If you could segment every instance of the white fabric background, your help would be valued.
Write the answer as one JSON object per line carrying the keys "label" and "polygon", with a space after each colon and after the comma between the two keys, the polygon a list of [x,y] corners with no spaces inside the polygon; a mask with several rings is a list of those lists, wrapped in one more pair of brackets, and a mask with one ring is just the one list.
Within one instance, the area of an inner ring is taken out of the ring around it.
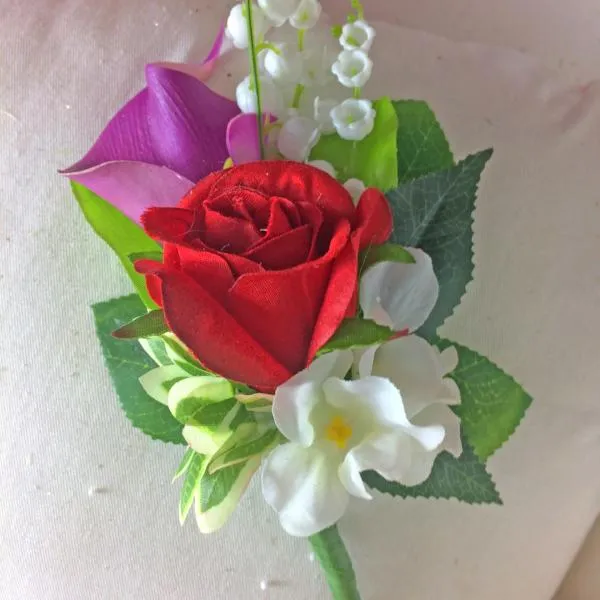
{"label": "white fabric background", "polygon": [[[90,303],[130,291],[118,263],[87,226],[56,169],[74,161],[87,149],[110,115],[143,84],[144,62],[202,57],[226,8],[214,0],[34,1],[0,0],[0,479],[0,597],[28,600],[280,599],[303,600],[328,597],[317,565],[310,562],[307,543],[284,535],[253,485],[227,528],[203,538],[191,522],[180,530],[176,513],[178,487],[169,483],[183,449],[155,443],[131,428],[118,407],[94,335]],[[520,380],[537,400],[513,440],[489,462],[506,506],[470,507],[454,502],[376,500],[354,503],[341,524],[366,600],[526,600],[549,600],[600,509],[600,424],[598,352],[600,289],[600,171],[600,84],[596,83],[600,32],[600,9],[596,2],[444,0],[366,1],[374,18],[380,19],[373,92],[427,99],[437,111],[458,156],[492,145],[497,151],[485,175],[475,218],[476,280],[444,333],[488,355]],[[214,85],[231,92],[234,80],[226,63]],[[264,593],[258,586],[262,579],[272,582]],[[345,3],[328,2],[333,12]]]}

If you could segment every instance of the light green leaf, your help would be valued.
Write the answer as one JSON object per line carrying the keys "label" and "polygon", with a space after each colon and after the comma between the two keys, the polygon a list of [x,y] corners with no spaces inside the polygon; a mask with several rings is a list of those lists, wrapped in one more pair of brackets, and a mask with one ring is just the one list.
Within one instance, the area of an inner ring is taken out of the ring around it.
{"label": "light green leaf", "polygon": [[389,243],[388,244],[376,245],[367,247],[360,255],[359,259],[360,271],[362,273],[372,266],[380,262],[396,262],[406,264],[414,264],[415,260],[412,254],[401,245]]}
{"label": "light green leaf", "polygon": [[177,338],[173,333],[166,333],[161,338],[165,346],[166,353],[170,360],[191,375],[213,375],[209,371],[205,370],[202,366],[189,352],[185,347]]}
{"label": "light green leaf", "polygon": [[188,469],[196,453],[190,448],[188,448],[185,453],[173,477],[172,482],[173,483],[183,475]]}
{"label": "light green leaf", "polygon": [[93,305],[92,309],[94,313],[97,333],[102,349],[106,364],[120,402],[132,424],[154,439],[181,444],[185,443],[181,434],[182,426],[171,414],[168,408],[152,399],[143,389],[138,378],[156,366],[136,341],[118,340],[111,336],[112,331],[146,311],[142,302],[136,294]]}
{"label": "light green leaf", "polygon": [[218,404],[220,408],[224,401],[229,403],[225,413],[229,412],[236,404],[233,385],[227,380],[219,377],[207,376],[200,376],[196,377],[188,377],[175,384],[169,392],[168,405],[175,418],[182,423],[189,424],[194,420],[194,416],[198,417],[203,409],[212,404]]}
{"label": "light green leaf", "polygon": [[262,456],[276,446],[282,440],[281,435],[277,429],[271,428],[266,430],[255,425],[247,424],[241,426],[235,431],[221,448],[212,458],[208,467],[208,472],[212,474],[221,469],[246,461],[251,458],[258,456]]}
{"label": "light green leaf", "polygon": [[71,182],[72,191],[85,217],[95,231],[113,250],[117,255],[134,285],[137,292],[144,303],[149,308],[156,308],[156,304],[150,297],[147,291],[144,277],[136,272],[129,258],[131,253],[161,252],[160,246],[145,233],[141,228],[108,202],[104,200],[82,185],[75,182]]}
{"label": "light green leaf", "polygon": [[389,98],[385,97],[373,102],[376,113],[374,129],[363,141],[355,142],[341,139],[337,134],[323,136],[310,154],[310,160],[326,160],[335,167],[339,181],[345,181],[352,178],[360,179],[367,187],[374,187],[384,191],[395,188],[398,184],[396,135],[398,124],[395,109]]}
{"label": "light green leaf", "polygon": [[381,343],[390,339],[395,334],[390,328],[378,324],[374,321],[366,319],[356,318],[348,318],[343,321],[338,329],[330,339],[317,353],[318,356],[336,350],[344,350],[369,346]]}
{"label": "light green leaf", "polygon": [[452,312],[460,300],[472,275],[473,264],[472,259],[472,218],[479,179],[484,166],[492,154],[490,149],[466,158],[455,167],[408,182],[387,194],[394,214],[394,230],[390,240],[401,245],[418,247],[430,255],[441,288],[437,303],[428,319],[419,332],[427,337],[434,335],[437,329]]}
{"label": "light green leaf", "polygon": [[144,259],[157,261],[162,263],[163,258],[163,254],[162,249],[158,251],[150,252],[139,252],[133,253],[128,255],[128,259],[129,259],[131,263],[135,263],[135,261]]}
{"label": "light green leaf", "polygon": [[390,482],[374,471],[367,471],[362,474],[364,482],[370,487],[384,493],[404,498],[412,497],[439,498],[447,499],[452,498],[471,504],[503,504],[491,476],[487,471],[484,464],[480,461],[467,444],[463,444],[464,450],[462,455],[458,459],[446,452],[440,453],[433,466],[432,473],[427,481],[419,485],[407,487],[395,482]]}
{"label": "light green leaf", "polygon": [[392,102],[398,119],[397,141],[398,177],[400,182],[418,178],[433,172],[448,169],[454,165],[454,159],[445,135],[433,112],[425,102],[412,100],[402,100]]}
{"label": "light green leaf", "polygon": [[113,332],[113,337],[120,339],[133,339],[146,338],[154,336],[158,336],[169,331],[162,310],[152,310],[145,314],[138,317],[131,322],[118,329]]}
{"label": "light green leaf", "polygon": [[181,524],[183,524],[198,492],[201,484],[201,479],[205,473],[207,462],[206,457],[192,451],[192,456],[190,460],[180,495],[179,508],[179,519]]}
{"label": "light green leaf", "polygon": [[440,350],[452,345],[457,350],[459,361],[457,368],[449,375],[458,385],[461,395],[461,404],[452,408],[461,419],[463,432],[479,458],[485,460],[507,441],[514,432],[532,401],[532,399],[517,382],[488,359],[468,348],[447,340],[440,340],[436,342]]}
{"label": "light green leaf", "polygon": [[220,528],[228,519],[239,502],[252,477],[260,465],[260,458],[253,458],[245,463],[241,463],[222,469],[211,475],[207,473],[202,477],[199,492],[196,496],[195,509],[197,523],[201,532],[210,533]]}
{"label": "light green leaf", "polygon": [[162,367],[158,367],[147,372],[139,378],[140,383],[145,392],[156,401],[168,406],[168,395],[172,387],[180,381],[190,376],[175,365],[170,365]]}

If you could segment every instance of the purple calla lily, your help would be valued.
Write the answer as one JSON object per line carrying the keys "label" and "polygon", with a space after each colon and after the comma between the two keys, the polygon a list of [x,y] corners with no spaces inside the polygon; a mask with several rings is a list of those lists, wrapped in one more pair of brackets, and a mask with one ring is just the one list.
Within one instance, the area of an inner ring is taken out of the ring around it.
{"label": "purple calla lily", "polygon": [[[221,169],[228,155],[226,140],[227,124],[241,112],[234,102],[215,93],[186,69],[151,64],[146,67],[147,86],[131,100],[114,116],[91,149],[81,160],[62,172],[70,178],[84,185],[111,203],[133,220],[138,221],[142,211],[151,206],[173,206],[199,180],[211,172]],[[223,44],[222,33],[203,65],[208,73]]]}

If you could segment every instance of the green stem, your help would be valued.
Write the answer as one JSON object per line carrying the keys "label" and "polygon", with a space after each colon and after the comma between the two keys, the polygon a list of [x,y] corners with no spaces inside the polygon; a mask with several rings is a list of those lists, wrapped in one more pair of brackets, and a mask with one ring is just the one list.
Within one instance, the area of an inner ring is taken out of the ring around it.
{"label": "green stem", "polygon": [[246,0],[246,10],[248,38],[249,45],[248,46],[250,58],[251,73],[254,90],[256,94],[256,113],[260,154],[261,161],[265,156],[263,134],[263,125],[261,99],[260,86],[256,48],[254,36],[252,13],[252,0]]}
{"label": "green stem", "polygon": [[319,561],[324,572],[334,600],[361,600],[351,560],[337,529],[335,525],[310,537],[309,541],[315,554]]}
{"label": "green stem", "polygon": [[300,104],[300,101],[303,94],[305,87],[301,84],[297,84],[295,88],[294,95],[292,102],[292,108],[299,108]]}

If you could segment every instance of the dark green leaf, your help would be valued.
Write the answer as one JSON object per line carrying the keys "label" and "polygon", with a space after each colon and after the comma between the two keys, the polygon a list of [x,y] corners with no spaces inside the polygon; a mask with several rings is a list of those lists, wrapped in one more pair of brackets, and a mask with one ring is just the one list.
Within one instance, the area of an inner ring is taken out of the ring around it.
{"label": "dark green leaf", "polygon": [[360,180],[368,187],[374,187],[384,191],[394,188],[398,185],[396,140],[397,122],[396,112],[390,99],[384,97],[373,103],[376,113],[375,123],[373,131],[363,141],[355,142],[341,139],[338,135],[324,135],[312,151],[310,156],[311,160],[325,160],[332,164],[335,168],[340,181],[356,178]]}
{"label": "dark green leaf", "polygon": [[94,305],[92,308],[94,313],[97,333],[102,349],[106,364],[122,407],[133,425],[154,439],[181,444],[186,444],[181,434],[182,426],[171,414],[168,407],[154,400],[144,392],[138,380],[139,376],[156,367],[154,363],[137,342],[118,340],[111,335],[112,331],[145,312],[145,308],[138,295],[130,295]]}
{"label": "dark green leaf", "polygon": [[472,218],[479,179],[484,166],[492,154],[490,149],[466,158],[455,167],[408,182],[387,194],[394,214],[394,230],[390,241],[403,245],[419,247],[431,256],[440,287],[440,293],[436,306],[419,332],[427,337],[434,335],[437,329],[451,313],[460,300],[472,275]]}
{"label": "dark green leaf", "polygon": [[71,182],[73,193],[85,217],[95,231],[113,250],[120,260],[133,283],[137,292],[144,303],[149,308],[156,308],[156,304],[150,297],[147,291],[144,277],[136,272],[128,256],[133,253],[152,253],[161,252],[160,246],[145,233],[141,228],[113,206],[82,185],[75,182]]}
{"label": "dark green leaf", "polygon": [[186,472],[190,465],[196,453],[190,448],[188,448],[185,453],[173,477],[172,483],[179,478]]}
{"label": "dark green leaf", "polygon": [[223,502],[235,484],[247,464],[242,462],[220,470],[212,474],[206,472],[201,480],[200,487],[200,508],[201,512],[206,512],[212,508],[217,506]]}
{"label": "dark green leaf", "polygon": [[281,435],[277,429],[272,428],[265,431],[261,431],[255,427],[247,426],[238,428],[230,437],[220,450],[213,456],[208,468],[209,472],[213,473],[220,469],[236,464],[240,462],[245,462],[249,459],[263,454],[275,446],[281,439]]}
{"label": "dark green leaf", "polygon": [[317,355],[319,355],[336,350],[343,350],[368,346],[381,343],[390,339],[395,334],[390,328],[378,324],[374,321],[366,319],[354,318],[349,318],[344,320],[336,332],[324,346],[318,351]]}
{"label": "dark green leaf", "polygon": [[394,108],[398,119],[397,145],[398,167],[398,177],[400,182],[411,180],[433,172],[451,168],[454,164],[454,159],[445,135],[433,112],[425,102],[412,100],[393,101]]}
{"label": "dark green leaf", "polygon": [[377,263],[387,261],[408,264],[416,263],[412,254],[401,245],[389,243],[387,244],[377,245],[368,247],[360,254],[359,261],[360,269],[361,273],[365,271],[370,267]]}
{"label": "dark green leaf", "polygon": [[152,310],[114,331],[112,335],[116,338],[121,339],[132,339],[147,338],[153,336],[158,336],[169,331],[162,310]]}
{"label": "dark green leaf", "polygon": [[442,452],[435,461],[431,475],[428,480],[419,485],[407,487],[400,484],[388,481],[374,471],[363,472],[363,479],[368,486],[381,492],[404,498],[412,497],[441,498],[445,499],[454,498],[470,504],[502,504],[501,500],[491,476],[487,471],[484,464],[476,457],[472,450],[465,444],[462,456],[457,459],[447,452]]}
{"label": "dark green leaf", "polygon": [[485,460],[507,441],[514,432],[532,401],[532,399],[517,382],[488,359],[470,349],[447,340],[438,340],[437,344],[441,350],[451,345],[457,349],[459,360],[458,367],[449,375],[457,384],[461,393],[461,403],[453,409],[461,419],[462,429],[469,443],[481,459]]}
{"label": "dark green leaf", "polygon": [[180,494],[179,511],[180,524],[184,522],[190,509],[193,504],[196,494],[199,490],[201,483],[201,479],[204,474],[207,461],[205,456],[192,451],[193,453]]}
{"label": "dark green leaf", "polygon": [[220,426],[225,419],[231,412],[237,404],[237,402],[234,397],[220,402],[207,404],[195,410],[189,417],[187,422],[188,424],[213,428]]}

